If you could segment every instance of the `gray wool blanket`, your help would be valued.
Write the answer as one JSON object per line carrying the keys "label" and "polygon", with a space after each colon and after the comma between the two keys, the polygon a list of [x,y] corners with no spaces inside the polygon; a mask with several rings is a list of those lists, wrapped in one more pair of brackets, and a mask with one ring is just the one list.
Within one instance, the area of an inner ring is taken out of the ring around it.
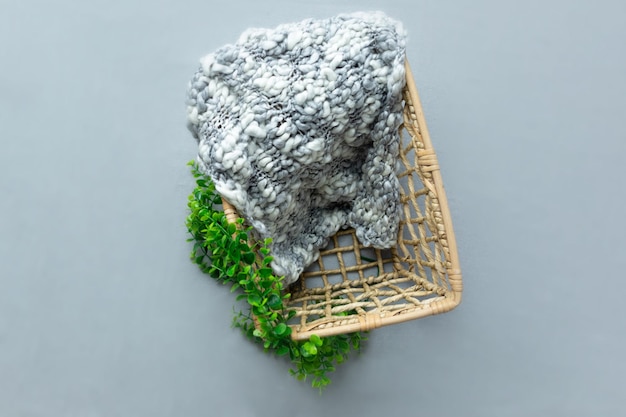
{"label": "gray wool blanket", "polygon": [[359,240],[366,246],[388,248],[395,245],[400,214],[398,181],[395,168],[400,144],[398,129],[402,121],[402,90],[405,84],[405,34],[400,24],[379,12],[343,15],[323,20],[308,20],[271,29],[251,29],[243,33],[238,42],[221,48],[204,58],[188,89],[188,127],[200,145],[197,161],[201,170],[215,182],[218,193],[234,205],[261,238],[271,237],[272,267],[276,274],[285,276],[286,284],[296,281],[303,270],[319,257],[319,251],[340,228],[353,227]]}

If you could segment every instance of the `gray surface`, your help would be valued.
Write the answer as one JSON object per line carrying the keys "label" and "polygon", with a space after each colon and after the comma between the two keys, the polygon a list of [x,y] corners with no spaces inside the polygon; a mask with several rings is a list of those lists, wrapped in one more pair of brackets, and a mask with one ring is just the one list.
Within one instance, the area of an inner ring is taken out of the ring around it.
{"label": "gray surface", "polygon": [[[430,415],[435,416],[592,416],[625,414],[626,330],[623,295],[626,291],[624,169],[626,89],[626,7],[623,1],[398,1],[318,1],[296,6],[293,2],[125,1],[20,1],[0,2],[0,292],[0,416],[342,416]],[[324,396],[288,376],[286,363],[263,354],[230,326],[232,296],[189,264],[185,230],[186,196],[193,185],[185,163],[194,156],[194,142],[185,130],[184,91],[200,56],[236,39],[243,29],[361,9],[381,9],[404,21],[410,33],[409,53],[443,171],[458,236],[466,288],[464,303],[453,313],[374,331],[363,354],[342,366]]]}

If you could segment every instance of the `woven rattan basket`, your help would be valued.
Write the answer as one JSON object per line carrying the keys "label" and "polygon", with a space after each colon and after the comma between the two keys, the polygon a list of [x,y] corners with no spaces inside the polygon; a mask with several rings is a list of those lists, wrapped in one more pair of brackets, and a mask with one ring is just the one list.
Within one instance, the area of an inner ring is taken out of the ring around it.
{"label": "woven rattan basket", "polygon": [[[292,294],[286,309],[296,311],[291,327],[293,340],[304,340],[315,334],[321,337],[367,330],[446,312],[456,307],[461,301],[462,283],[456,243],[450,214],[436,156],[428,132],[413,76],[407,62],[406,67],[406,86],[404,90],[404,122],[401,128],[403,144],[400,154],[402,169],[399,174],[403,212],[396,246],[388,251],[362,247],[352,229],[341,231],[331,238],[329,246],[321,251],[319,260],[305,271],[297,282],[287,289]],[[234,222],[237,217],[236,209],[224,200],[223,207],[229,221]]]}

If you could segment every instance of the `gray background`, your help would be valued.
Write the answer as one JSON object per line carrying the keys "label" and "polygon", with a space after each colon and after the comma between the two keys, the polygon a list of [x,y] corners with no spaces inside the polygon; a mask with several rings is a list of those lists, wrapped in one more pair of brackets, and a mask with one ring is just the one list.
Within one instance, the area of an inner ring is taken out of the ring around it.
{"label": "gray background", "polygon": [[[0,1],[0,416],[375,416],[398,415],[459,416],[605,416],[626,414],[626,323],[623,301],[626,285],[624,162],[626,147],[626,4],[622,1],[400,1],[230,1],[226,2],[162,0],[32,1]],[[451,313],[373,331],[363,353],[340,367],[324,396],[287,375],[288,363],[267,355],[230,327],[233,297],[189,263],[185,228],[186,198],[193,185],[185,163],[195,156],[195,144],[185,127],[184,90],[201,56],[237,39],[244,28],[378,8],[403,21],[410,34],[408,51],[447,188],[458,239],[466,289],[462,306]]]}

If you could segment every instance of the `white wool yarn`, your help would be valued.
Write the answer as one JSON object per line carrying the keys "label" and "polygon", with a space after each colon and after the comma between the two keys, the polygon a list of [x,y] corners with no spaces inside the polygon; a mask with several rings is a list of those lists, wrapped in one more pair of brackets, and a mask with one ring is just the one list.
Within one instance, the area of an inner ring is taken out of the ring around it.
{"label": "white wool yarn", "polygon": [[237,44],[225,46],[202,59],[200,68],[191,81],[188,92],[188,126],[199,144],[198,163],[201,170],[215,182],[217,191],[234,205],[261,238],[272,237],[272,267],[277,275],[284,275],[286,284],[296,281],[304,268],[317,259],[319,251],[340,228],[353,227],[359,240],[366,246],[388,248],[395,245],[400,214],[399,201],[399,185],[395,170],[400,141],[398,129],[402,121],[402,90],[405,84],[405,34],[400,24],[380,12],[348,14],[322,20],[311,19],[270,29],[251,29],[243,33]]}

